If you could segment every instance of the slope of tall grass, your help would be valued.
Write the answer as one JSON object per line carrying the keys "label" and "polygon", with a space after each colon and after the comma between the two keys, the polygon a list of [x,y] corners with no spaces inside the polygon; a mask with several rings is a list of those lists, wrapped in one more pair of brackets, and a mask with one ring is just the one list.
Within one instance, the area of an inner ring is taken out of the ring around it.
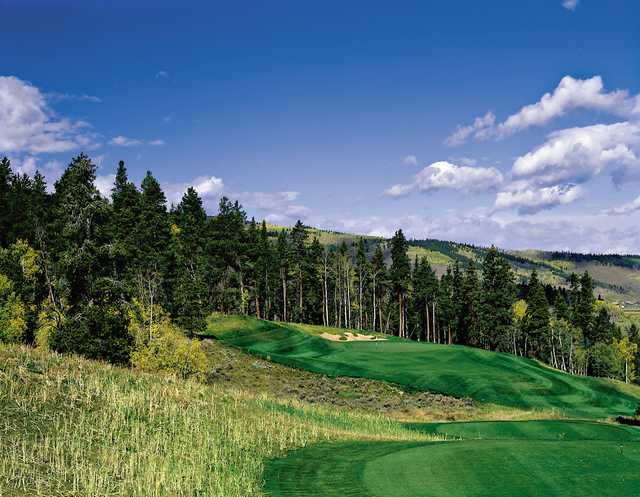
{"label": "slope of tall grass", "polygon": [[308,406],[299,403],[167,377],[139,373],[95,362],[19,347],[0,346],[0,493],[3,497],[102,496],[152,497],[169,496],[208,496],[231,497],[261,495],[263,463],[266,459],[283,455],[288,449],[299,448],[316,441],[365,439],[376,440],[424,440],[430,436],[412,431],[393,421],[382,417]]}

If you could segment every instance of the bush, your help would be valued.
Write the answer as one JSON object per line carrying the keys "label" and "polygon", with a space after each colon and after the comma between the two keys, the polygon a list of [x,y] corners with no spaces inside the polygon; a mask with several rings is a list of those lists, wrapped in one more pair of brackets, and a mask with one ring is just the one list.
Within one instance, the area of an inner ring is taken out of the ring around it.
{"label": "bush", "polygon": [[5,275],[0,273],[0,342],[18,343],[23,340],[25,334],[27,329],[26,308],[24,304],[14,291],[12,282]]}
{"label": "bush", "polygon": [[203,377],[207,370],[207,359],[200,342],[188,339],[181,330],[166,322],[165,322],[159,325],[153,338],[137,348],[132,355],[132,362],[134,366],[142,370],[152,372],[167,372],[175,374],[183,378],[190,377]]}

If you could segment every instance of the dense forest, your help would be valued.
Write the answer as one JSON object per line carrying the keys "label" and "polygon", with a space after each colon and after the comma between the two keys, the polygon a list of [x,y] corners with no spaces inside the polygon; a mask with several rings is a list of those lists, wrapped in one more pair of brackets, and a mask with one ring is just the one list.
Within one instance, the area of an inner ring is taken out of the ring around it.
{"label": "dense forest", "polygon": [[290,229],[270,231],[265,223],[249,220],[240,203],[222,197],[216,216],[208,216],[195,189],[189,188],[178,205],[169,207],[159,183],[148,171],[139,188],[128,179],[124,162],[119,164],[110,200],[103,198],[94,185],[97,169],[86,154],[77,156],[49,191],[42,175],[29,176],[13,173],[9,159],[0,161],[0,341],[21,342],[124,364],[157,367],[163,353],[181,351],[190,360],[171,359],[187,372],[199,355],[197,341],[188,340],[206,327],[206,317],[215,312],[245,314],[261,318],[382,332],[420,341],[467,345],[534,358],[571,373],[604,376],[633,381],[637,367],[640,334],[634,325],[624,331],[613,323],[606,306],[596,302],[590,274],[572,275],[566,288],[543,286],[534,270],[528,281],[518,281],[505,256],[493,247],[487,250],[482,261],[456,262],[439,278],[425,258],[409,260],[407,240],[400,229],[385,245],[361,238],[351,245],[323,246],[300,221]]}

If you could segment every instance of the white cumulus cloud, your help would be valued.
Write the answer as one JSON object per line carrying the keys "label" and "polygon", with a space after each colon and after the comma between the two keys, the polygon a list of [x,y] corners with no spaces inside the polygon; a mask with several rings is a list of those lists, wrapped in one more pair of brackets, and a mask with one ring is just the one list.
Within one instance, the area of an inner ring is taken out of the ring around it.
{"label": "white cumulus cloud", "polygon": [[80,148],[92,149],[98,145],[94,142],[96,137],[87,122],[81,121],[74,121],[57,115],[47,104],[45,97],[39,89],[30,83],[13,76],[0,76],[0,152],[27,153],[34,154],[64,152]]}
{"label": "white cumulus cloud", "polygon": [[111,191],[113,188],[115,180],[115,174],[110,174],[106,175],[97,175],[94,184],[102,196],[106,198],[111,198]]}
{"label": "white cumulus cloud", "polygon": [[552,185],[564,182],[581,183],[609,168],[614,181],[618,184],[639,173],[640,165],[636,152],[640,142],[640,125],[629,122],[621,122],[607,125],[603,124],[565,129],[550,134],[548,140],[538,148],[516,159],[512,171],[514,176],[532,178],[540,185]]}
{"label": "white cumulus cloud", "polygon": [[577,79],[568,75],[562,78],[559,84],[552,92],[544,94],[537,102],[524,106],[517,112],[507,117],[505,121],[495,124],[495,116],[489,112],[485,116],[476,118],[473,124],[466,126],[459,126],[453,134],[447,138],[446,143],[451,146],[459,145],[471,138],[478,140],[484,140],[490,138],[504,138],[531,127],[544,125],[559,117],[563,116],[572,110],[583,109],[605,112],[620,117],[629,118],[640,114],[640,98],[636,96],[631,96],[628,90],[605,91],[602,77],[597,75],[588,79]]}
{"label": "white cumulus cloud", "polygon": [[499,192],[496,197],[495,206],[496,209],[502,209],[517,208],[520,214],[533,214],[545,209],[549,209],[561,205],[572,203],[583,195],[583,190],[581,186],[572,184],[568,184],[539,188],[524,185]]}
{"label": "white cumulus cloud", "polygon": [[412,183],[395,185],[385,191],[385,195],[393,197],[403,196],[415,190],[425,192],[442,189],[449,189],[467,191],[484,191],[492,189],[500,185],[503,181],[503,177],[498,169],[491,167],[477,167],[459,166],[446,161],[438,161],[426,167],[416,174]]}

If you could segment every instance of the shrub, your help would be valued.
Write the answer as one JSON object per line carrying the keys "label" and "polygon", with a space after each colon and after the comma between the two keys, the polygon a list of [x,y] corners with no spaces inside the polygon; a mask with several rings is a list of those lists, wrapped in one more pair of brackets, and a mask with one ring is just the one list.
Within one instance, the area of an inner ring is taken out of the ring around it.
{"label": "shrub", "polygon": [[0,272],[0,342],[16,343],[22,341],[27,329],[26,308],[24,304],[13,290],[13,285],[10,279]]}
{"label": "shrub", "polygon": [[181,330],[165,321],[158,326],[154,337],[138,347],[132,354],[132,362],[134,366],[142,370],[152,372],[167,372],[175,374],[183,378],[195,376],[203,377],[207,370],[207,359],[200,342],[188,339]]}

